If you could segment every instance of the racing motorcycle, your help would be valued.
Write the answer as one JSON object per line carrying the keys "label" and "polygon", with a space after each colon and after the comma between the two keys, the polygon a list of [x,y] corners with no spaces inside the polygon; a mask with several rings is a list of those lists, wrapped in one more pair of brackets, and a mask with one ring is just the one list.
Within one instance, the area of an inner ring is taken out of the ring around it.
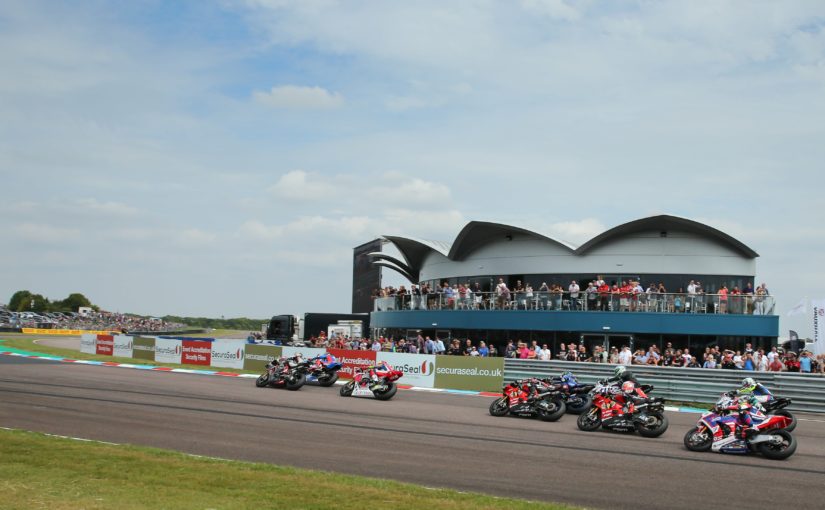
{"label": "racing motorcycle", "polygon": [[[340,390],[340,396],[373,397],[378,400],[390,400],[397,392],[397,386],[396,381],[403,376],[403,372],[396,369],[385,363],[366,370],[355,368],[353,375],[353,379],[342,386]],[[377,381],[370,378],[370,371],[374,370],[377,377]]]}
{"label": "racing motorcycle", "polygon": [[333,355],[328,353],[316,356],[308,360],[307,378],[307,382],[316,382],[323,387],[328,387],[333,385],[339,379],[338,371],[343,366]]}
{"label": "racing motorcycle", "polygon": [[[601,380],[591,392],[593,396],[593,404],[589,410],[579,415],[577,422],[579,429],[585,431],[594,431],[601,427],[610,430],[624,432],[637,431],[642,437],[653,438],[661,436],[667,429],[669,424],[668,420],[664,413],[664,403],[662,398],[650,397],[645,394],[653,389],[653,385],[645,385],[633,388],[634,394],[624,397],[622,387],[616,384],[609,384]],[[619,413],[624,404],[626,411]]]}
{"label": "racing motorcycle", "polygon": [[580,414],[586,411],[591,407],[593,400],[590,392],[596,387],[592,384],[583,384],[579,382],[572,373],[566,372],[562,376],[554,377],[545,381],[554,385],[555,388],[560,391],[566,406],[566,412],[572,414]]}
{"label": "racing motorcycle", "polygon": [[270,361],[265,367],[265,372],[256,379],[256,387],[282,387],[292,391],[300,389],[306,382],[306,374],[309,363],[298,356],[294,357]]}
{"label": "racing motorcycle", "polygon": [[749,410],[756,431],[745,437],[741,437],[737,414],[730,411],[737,408],[739,404],[738,399],[724,393],[711,410],[701,416],[696,426],[689,430],[684,437],[684,444],[688,450],[699,452],[708,451],[745,454],[755,452],[760,453],[767,458],[775,460],[782,460],[791,456],[797,448],[797,441],[787,428],[792,422],[789,417],[782,415],[766,415],[759,409],[754,406]]}
{"label": "racing motorcycle", "polygon": [[566,411],[566,406],[562,394],[551,385],[545,381],[534,379],[512,381],[502,389],[502,395],[491,403],[489,409],[490,414],[494,416],[501,416],[510,415],[524,417],[538,417],[544,421],[557,421]]}

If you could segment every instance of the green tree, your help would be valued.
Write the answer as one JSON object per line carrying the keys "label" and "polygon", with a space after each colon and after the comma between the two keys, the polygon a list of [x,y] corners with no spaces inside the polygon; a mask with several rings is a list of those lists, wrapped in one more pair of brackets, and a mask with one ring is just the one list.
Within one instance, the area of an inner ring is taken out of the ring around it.
{"label": "green tree", "polygon": [[62,309],[77,312],[80,307],[91,307],[93,306],[89,299],[80,293],[72,293],[65,299],[59,303]]}
{"label": "green tree", "polygon": [[25,306],[29,306],[31,299],[31,292],[27,290],[21,290],[14,293],[9,301],[8,306],[9,310],[16,311],[24,311],[26,310]]}

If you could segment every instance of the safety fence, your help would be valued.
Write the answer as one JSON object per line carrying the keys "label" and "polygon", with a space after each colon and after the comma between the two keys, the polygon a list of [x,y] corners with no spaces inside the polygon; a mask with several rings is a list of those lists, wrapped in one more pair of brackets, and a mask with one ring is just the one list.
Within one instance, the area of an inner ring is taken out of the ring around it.
{"label": "safety fence", "polygon": [[475,391],[500,392],[502,387],[504,372],[504,358],[489,358],[397,353],[366,350],[352,350],[281,346],[266,344],[252,344],[242,340],[153,336],[105,335],[81,335],[81,351],[86,353],[136,359],[159,363],[178,364],[217,368],[230,368],[261,372],[269,361],[280,357],[300,354],[306,358],[329,352],[343,364],[338,374],[342,378],[351,378],[354,371],[383,361],[404,373],[401,384],[419,387]]}
{"label": "safety fence", "polygon": [[[743,378],[751,376],[770,389],[775,395],[792,398],[791,410],[825,413],[825,377],[812,374],[801,374],[723,370],[714,369],[635,366],[627,367],[641,383],[655,385],[654,395],[673,401],[688,402],[714,403],[722,393],[739,387]],[[506,359],[504,365],[504,381],[532,377],[540,378],[558,375],[569,370],[583,383],[592,383],[612,375],[615,365],[580,362],[548,361]]]}

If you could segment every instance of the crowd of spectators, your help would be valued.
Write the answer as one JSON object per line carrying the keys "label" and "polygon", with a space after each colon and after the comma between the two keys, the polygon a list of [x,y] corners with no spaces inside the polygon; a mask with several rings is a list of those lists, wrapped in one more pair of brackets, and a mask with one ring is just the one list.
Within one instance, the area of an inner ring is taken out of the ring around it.
{"label": "crowd of spectators", "polygon": [[166,322],[159,318],[144,317],[130,314],[123,314],[115,312],[109,312],[100,310],[82,314],[75,312],[7,312],[0,314],[0,327],[54,329],[89,330],[124,332],[169,332],[184,328],[184,324]]}
{"label": "crowd of spectators", "polygon": [[668,291],[663,282],[650,282],[645,288],[640,281],[624,280],[607,282],[601,279],[592,280],[585,285],[573,280],[566,286],[543,282],[538,288],[518,280],[511,290],[502,277],[492,290],[485,292],[479,283],[456,283],[451,285],[445,282],[438,286],[431,286],[427,283],[414,284],[408,289],[403,285],[397,288],[391,286],[375,290],[373,294],[378,310],[389,309],[431,310],[438,309],[494,309],[606,311],[741,314],[764,315],[773,314],[774,303],[765,283],[754,289],[750,281],[741,290],[737,285],[729,289],[725,284],[713,293],[706,292],[700,281],[691,279],[685,287],[680,287],[675,291]]}

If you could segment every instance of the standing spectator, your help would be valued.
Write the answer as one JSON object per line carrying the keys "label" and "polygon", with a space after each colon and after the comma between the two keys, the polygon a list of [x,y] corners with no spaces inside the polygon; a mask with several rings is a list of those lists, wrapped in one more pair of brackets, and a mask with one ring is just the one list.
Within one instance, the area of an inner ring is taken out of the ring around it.
{"label": "standing spectator", "polygon": [[539,303],[541,309],[548,309],[549,294],[550,290],[546,282],[543,282],[538,291]]}
{"label": "standing spectator", "polygon": [[618,360],[620,364],[625,365],[630,365],[632,361],[632,355],[630,349],[627,345],[623,345],[621,350],[618,356]]}
{"label": "standing spectator", "polygon": [[478,351],[478,355],[482,357],[488,357],[489,355],[489,350],[485,342],[481,340],[479,346]]}
{"label": "standing spectator", "polygon": [[716,362],[715,358],[711,355],[710,354],[706,356],[706,358],[702,367],[704,368],[711,369],[715,369],[716,367]]}
{"label": "standing spectator", "polygon": [[753,358],[752,354],[747,353],[743,355],[744,360],[743,363],[743,369],[749,371],[755,371],[756,366]]}
{"label": "standing spectator", "polygon": [[691,360],[690,361],[687,365],[688,368],[701,368],[701,366],[698,362],[696,358],[697,357],[691,356]]}
{"label": "standing spectator", "polygon": [[497,357],[498,355],[498,351],[495,345],[496,344],[490,344],[489,347],[489,357]]}
{"label": "standing spectator", "polygon": [[519,359],[528,359],[531,351],[526,344],[526,343],[519,341],[518,346],[518,355]]}
{"label": "standing spectator", "polygon": [[609,361],[610,364],[619,364],[619,352],[618,350],[615,346],[610,348]]}
{"label": "standing spectator", "polygon": [[445,353],[446,349],[443,341],[441,338],[437,338],[435,342],[435,354],[440,355]]}
{"label": "standing spectator", "polygon": [[508,342],[505,349],[505,357],[508,358],[512,358],[516,357],[517,348],[514,344],[513,340],[508,340]]}
{"label": "standing spectator", "polygon": [[742,292],[745,302],[745,308],[744,313],[749,314],[754,314],[754,309],[753,302],[754,290],[751,282],[748,282]]}
{"label": "standing spectator", "polygon": [[560,349],[558,353],[558,358],[563,361],[567,359],[567,351],[564,342],[562,342],[560,346]]}
{"label": "standing spectator", "polygon": [[465,345],[463,351],[463,355],[466,356],[472,355],[471,354],[473,350],[473,346],[471,341],[468,337],[465,342]]}
{"label": "standing spectator", "polygon": [[759,349],[759,350],[756,354],[756,370],[759,371],[764,372],[768,371],[769,362],[767,357],[765,354],[763,349]]}
{"label": "standing spectator", "polygon": [[784,363],[785,367],[788,372],[800,372],[801,365],[799,360],[794,352],[786,352],[786,358]]}
{"label": "standing spectator", "polygon": [[376,338],[373,342],[371,348],[371,350],[376,352],[381,351],[382,347],[382,344],[379,339]]}
{"label": "standing spectator", "polygon": [[767,313],[766,306],[766,299],[768,295],[769,295],[764,283],[757,288],[755,292],[754,305],[754,309],[753,313],[756,315],[763,315]]}
{"label": "standing spectator", "polygon": [[569,305],[569,310],[578,310],[578,304],[580,288],[576,281],[577,280],[572,280],[572,281],[568,288],[570,298]]}
{"label": "standing spectator", "polygon": [[435,344],[429,336],[427,336],[425,341],[424,344],[424,354],[436,354],[435,348]]}
{"label": "standing spectator", "polygon": [[496,301],[497,309],[505,309],[505,304],[509,302],[510,296],[510,291],[507,286],[504,282],[503,278],[499,278],[499,282],[496,287]]}
{"label": "standing spectator", "polygon": [[542,346],[542,350],[540,359],[544,361],[548,361],[552,360],[552,356],[551,351],[546,343]]}
{"label": "standing spectator", "polygon": [[447,354],[452,355],[458,356],[462,354],[461,349],[461,347],[458,339],[454,339],[451,343],[448,351]]}
{"label": "standing spectator", "polygon": [[723,314],[727,313],[728,291],[727,286],[723,284],[721,288],[718,292],[719,306],[719,313]]}
{"label": "standing spectator", "polygon": [[773,359],[769,364],[769,371],[774,372],[780,372],[784,370],[784,366],[780,359],[781,358],[777,355],[773,357]]}
{"label": "standing spectator", "polygon": [[773,362],[779,355],[777,351],[777,347],[773,345],[770,352],[766,355],[768,359],[769,364]]}
{"label": "standing spectator", "polygon": [[800,365],[800,372],[805,373],[811,373],[812,369],[812,360],[808,351],[802,351],[799,361]]}

